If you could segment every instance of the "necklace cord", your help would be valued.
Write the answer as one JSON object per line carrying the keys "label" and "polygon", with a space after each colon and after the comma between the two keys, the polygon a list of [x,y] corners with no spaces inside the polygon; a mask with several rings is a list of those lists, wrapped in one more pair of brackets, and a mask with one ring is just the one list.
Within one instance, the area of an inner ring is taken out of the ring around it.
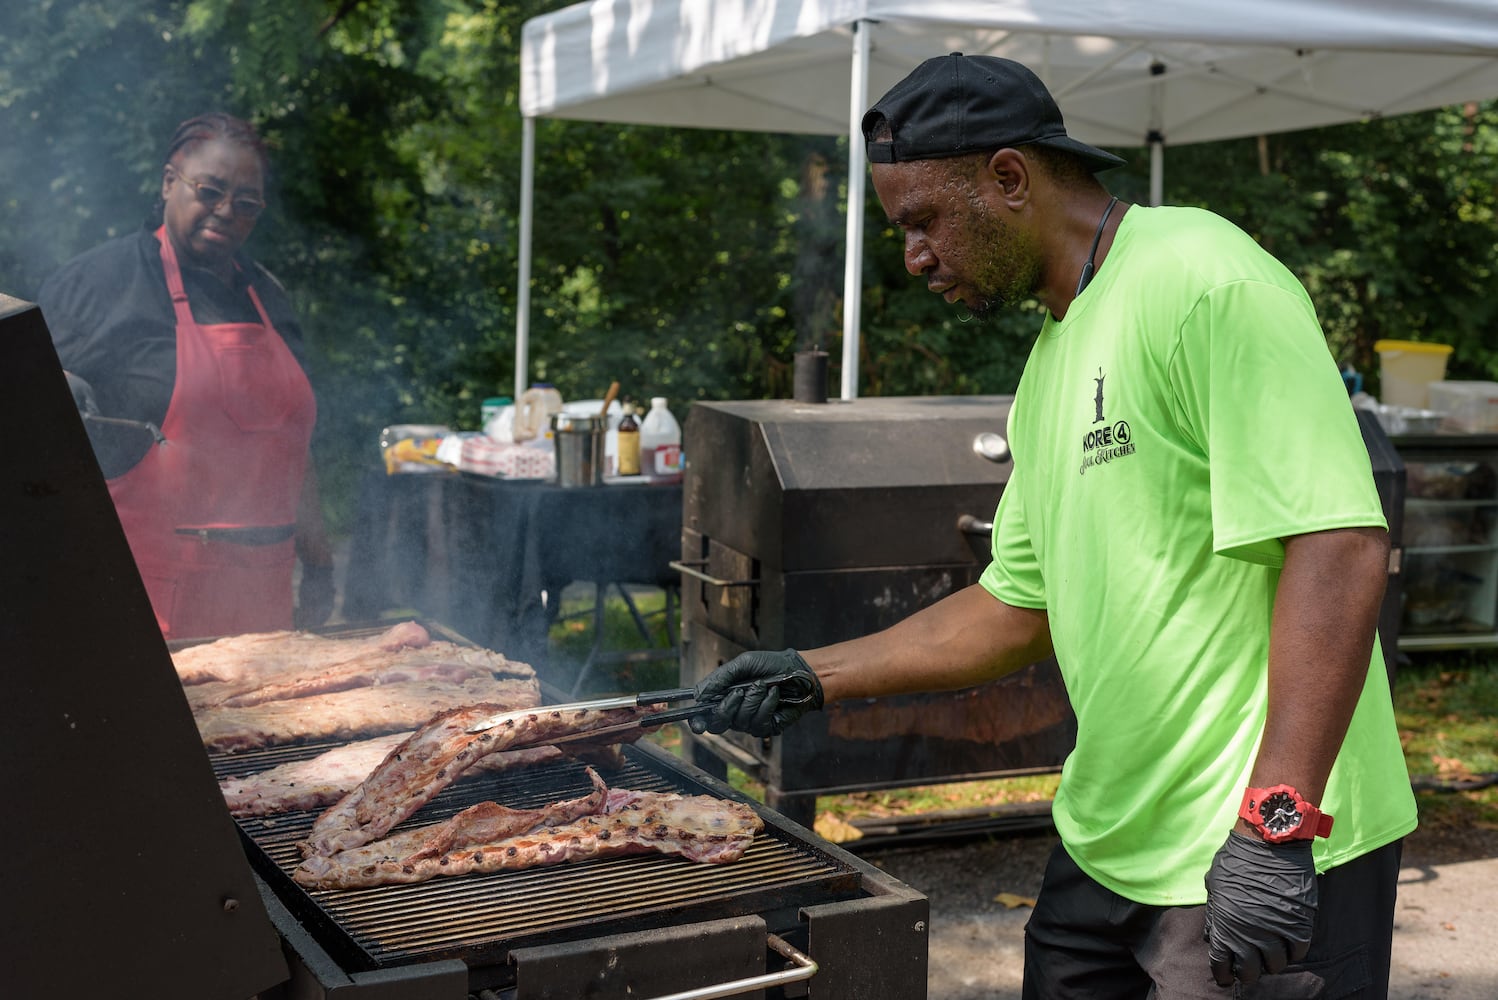
{"label": "necklace cord", "polygon": [[1095,255],[1108,219],[1113,208],[1118,203],[1118,199],[1115,195],[1110,200],[1099,222],[1093,238],[1088,257],[1083,267],[1074,297],[1079,296],[1090,282],[1095,272]]}

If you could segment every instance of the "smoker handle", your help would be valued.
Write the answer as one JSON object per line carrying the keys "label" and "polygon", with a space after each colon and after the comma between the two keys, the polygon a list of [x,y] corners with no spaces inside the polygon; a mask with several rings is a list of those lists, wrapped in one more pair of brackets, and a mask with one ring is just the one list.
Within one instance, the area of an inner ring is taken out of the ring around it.
{"label": "smoker handle", "polygon": [[706,560],[688,562],[679,560],[668,561],[668,566],[684,574],[709,584],[722,587],[732,587],[755,586],[760,582],[756,579],[744,580],[727,580],[711,576],[701,571],[698,567],[708,565]]}
{"label": "smoker handle", "polygon": [[817,962],[773,933],[767,933],[766,940],[768,946],[793,963],[793,967],[774,973],[770,973],[658,997],[653,1000],[710,1000],[741,995],[750,992],[809,979],[818,971]]}
{"label": "smoker handle", "polygon": [[984,521],[971,514],[961,514],[957,521],[957,527],[962,533],[976,535],[991,536],[994,528],[993,521]]}

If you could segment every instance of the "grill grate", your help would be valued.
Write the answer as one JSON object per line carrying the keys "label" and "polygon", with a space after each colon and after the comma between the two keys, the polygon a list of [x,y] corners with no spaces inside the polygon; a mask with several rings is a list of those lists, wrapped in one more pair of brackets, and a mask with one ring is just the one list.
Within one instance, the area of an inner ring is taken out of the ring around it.
{"label": "grill grate", "polygon": [[[470,965],[503,964],[514,947],[756,913],[853,897],[860,893],[859,873],[776,824],[773,814],[762,814],[767,826],[740,860],[726,865],[699,864],[674,856],[644,854],[562,864],[519,871],[441,878],[418,884],[309,892],[289,879],[301,859],[297,844],[308,835],[318,811],[240,819],[238,823],[253,863],[291,911],[307,926],[320,928],[321,944],[346,967],[366,970],[441,958],[461,958]],[[485,799],[521,809],[586,794],[591,787],[583,764],[567,761],[539,767],[469,777],[450,786],[394,832],[436,822]],[[626,746],[624,767],[598,770],[610,787],[690,794],[733,794],[722,787],[710,788],[661,750]],[[319,744],[213,757],[219,777],[248,775],[282,763],[312,756],[336,744]]]}

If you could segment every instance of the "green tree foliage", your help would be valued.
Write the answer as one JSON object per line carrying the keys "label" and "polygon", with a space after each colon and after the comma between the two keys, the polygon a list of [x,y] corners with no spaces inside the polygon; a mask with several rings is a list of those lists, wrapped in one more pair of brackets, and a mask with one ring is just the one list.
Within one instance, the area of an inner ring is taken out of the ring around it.
{"label": "green tree foliage", "polygon": [[[35,0],[0,20],[0,290],[28,298],[58,263],[149,218],[159,189],[161,150],[178,121],[215,107],[252,120],[273,147],[272,199],[250,247],[288,286],[304,318],[322,410],[316,444],[335,522],[348,516],[355,479],[374,464],[379,427],[406,421],[475,427],[482,398],[510,392],[514,379],[520,185],[519,40],[524,20],[564,5],[537,0]],[[631,396],[668,395],[681,418],[692,399],[788,396],[793,352],[816,345],[831,352],[834,387],[840,379],[847,139],[539,120],[530,322],[531,377],[556,383],[567,398],[598,397],[615,378]],[[1336,128],[1167,150],[1167,201],[1208,206],[1239,223],[1286,262],[1312,290],[1336,355],[1376,374],[1372,343],[1383,336],[1454,343],[1453,375],[1490,378],[1498,367],[1490,336],[1495,240],[1495,105],[1483,104]],[[904,271],[899,241],[870,190],[866,202],[860,349],[861,395],[1012,391],[1041,316],[1034,302],[988,323],[969,322]],[[1104,180],[1126,200],[1145,201],[1147,155],[1140,149]]]}
{"label": "green tree foliage", "polygon": [[1496,309],[1492,292],[1498,247],[1498,108],[1491,102],[1326,129],[1170,149],[1167,190],[1173,202],[1206,206],[1236,221],[1302,278],[1315,302],[1334,354],[1371,376],[1375,392],[1378,361],[1373,346],[1378,339],[1414,339],[1454,345],[1449,377],[1491,379],[1498,375],[1498,353],[1492,333]]}

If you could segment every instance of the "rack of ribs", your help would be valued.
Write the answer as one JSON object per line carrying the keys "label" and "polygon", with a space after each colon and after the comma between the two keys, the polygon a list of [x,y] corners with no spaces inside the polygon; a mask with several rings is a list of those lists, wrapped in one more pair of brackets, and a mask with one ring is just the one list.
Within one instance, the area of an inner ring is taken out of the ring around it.
{"label": "rack of ribs", "polygon": [[[210,679],[184,685],[189,704],[195,714],[219,707],[245,708],[276,701],[287,701],[385,684],[427,681],[458,684],[470,679],[495,678],[525,680],[534,679],[534,669],[491,650],[444,641],[431,641],[420,624],[405,622],[381,636],[389,641],[323,639],[298,633],[270,633],[293,637],[281,642],[254,644],[255,635],[218,641],[225,644],[210,661],[214,674],[230,676],[229,680]],[[396,633],[409,625],[425,641],[400,643],[394,636],[413,636],[412,632]],[[230,666],[233,652],[246,656],[240,664]],[[178,657],[219,643],[182,650]],[[276,655],[262,655],[269,647]]]}
{"label": "rack of ribs", "polygon": [[[590,770],[595,792],[587,797],[532,811],[507,810],[493,803],[480,803],[440,824],[419,828],[328,856],[310,855],[293,873],[293,880],[307,889],[345,889],[425,881],[436,877],[522,869],[625,854],[666,853],[701,862],[726,863],[740,859],[765,824],[749,805],[712,796],[608,789],[597,809],[601,782]],[[515,828],[529,820],[528,813],[537,816],[533,825],[518,833]]]}
{"label": "rack of ribs", "polygon": [[437,714],[457,706],[484,702],[492,712],[538,705],[541,699],[539,682],[535,679],[474,677],[457,684],[438,680],[410,681],[350,689],[319,696],[272,702],[243,708],[220,706],[194,714],[204,746],[211,752],[233,752],[301,742],[357,739],[388,733],[414,730]]}
{"label": "rack of ribs", "polygon": [[432,641],[427,629],[416,622],[406,620],[375,636],[356,638],[330,638],[307,632],[285,630],[231,636],[177,650],[171,655],[179,677],[185,687],[211,683],[234,683],[247,679],[267,680],[284,671],[300,672],[320,670],[352,659],[430,645]]}
{"label": "rack of ribs", "polygon": [[[384,759],[391,750],[411,736],[408,730],[334,747],[308,759],[287,762],[256,773],[224,778],[218,782],[231,814],[237,817],[267,816],[291,811],[327,808],[359,785]],[[492,754],[479,759],[472,771],[493,772],[551,764],[569,757],[558,748],[546,746]],[[577,747],[577,756],[591,760],[607,756],[603,766],[617,768],[622,765],[618,747],[587,747]]]}
{"label": "rack of ribs", "polygon": [[[485,756],[515,748],[541,746],[559,736],[611,727],[653,714],[650,707],[632,707],[602,710],[529,708],[511,711],[509,706],[479,703],[441,712],[391,751],[364,781],[321,815],[314,823],[308,839],[301,846],[304,856],[328,856],[382,838]],[[470,725],[505,711],[509,716],[481,733],[468,732]],[[640,736],[642,729],[613,735],[609,742],[626,742]]]}

